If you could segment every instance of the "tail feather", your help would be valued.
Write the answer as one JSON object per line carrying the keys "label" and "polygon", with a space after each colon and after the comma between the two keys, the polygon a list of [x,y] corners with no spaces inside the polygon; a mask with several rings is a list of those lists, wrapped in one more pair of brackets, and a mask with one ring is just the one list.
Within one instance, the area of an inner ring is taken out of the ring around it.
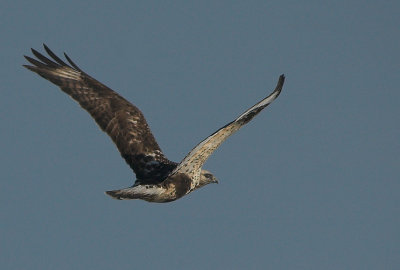
{"label": "tail feather", "polygon": [[135,185],[131,187],[118,190],[106,191],[105,193],[115,199],[122,200],[136,199],[140,199],[145,200],[151,202],[167,202],[172,201],[177,199],[175,192],[169,191],[163,187],[158,185]]}
{"label": "tail feather", "polygon": [[126,188],[124,189],[107,191],[104,193],[115,199],[119,200],[138,199],[140,198],[133,192],[132,193],[132,188]]}
{"label": "tail feather", "polygon": [[106,194],[113,198],[114,199],[121,200],[121,198],[118,194],[118,190],[115,190],[111,191],[106,191],[105,194]]}

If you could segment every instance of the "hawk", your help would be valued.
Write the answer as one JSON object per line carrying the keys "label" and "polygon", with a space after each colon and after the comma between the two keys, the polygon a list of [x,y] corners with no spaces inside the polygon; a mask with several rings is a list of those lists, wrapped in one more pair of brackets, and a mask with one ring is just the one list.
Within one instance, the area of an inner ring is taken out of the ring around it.
{"label": "hawk", "polygon": [[140,199],[150,202],[164,203],[176,200],[209,183],[219,183],[212,173],[202,168],[209,156],[230,136],[250,121],[262,110],[278,97],[282,89],[285,79],[284,75],[280,75],[276,88],[270,95],[263,99],[240,115],[233,121],[227,124],[209,136],[192,149],[181,162],[177,163],[166,158],[154,137],[141,111],[135,106],[114,91],[90,76],[82,70],[64,53],[69,65],[52,52],[44,43],[45,50],[52,60],[33,49],[30,50],[37,59],[24,56],[32,65],[22,65],[58,86],[92,116],[102,131],[106,132],[115,144],[121,155],[136,175],[136,180],[131,187],[105,192],[111,197],[117,199]]}

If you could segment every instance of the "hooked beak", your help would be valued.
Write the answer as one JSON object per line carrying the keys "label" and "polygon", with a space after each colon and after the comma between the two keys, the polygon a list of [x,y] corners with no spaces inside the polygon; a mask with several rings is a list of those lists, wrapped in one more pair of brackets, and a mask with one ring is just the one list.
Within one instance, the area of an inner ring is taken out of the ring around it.
{"label": "hooked beak", "polygon": [[217,183],[219,183],[218,179],[214,177],[213,180],[212,184],[213,183],[219,184]]}

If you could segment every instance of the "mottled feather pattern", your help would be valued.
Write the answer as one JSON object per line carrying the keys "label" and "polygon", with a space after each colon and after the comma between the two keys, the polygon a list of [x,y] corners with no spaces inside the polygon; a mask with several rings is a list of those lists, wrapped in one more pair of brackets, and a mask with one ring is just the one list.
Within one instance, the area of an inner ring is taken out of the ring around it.
{"label": "mottled feather pattern", "polygon": [[192,181],[187,174],[177,173],[173,177],[166,179],[163,183],[151,185],[145,184],[135,184],[134,186],[127,188],[118,190],[108,191],[106,193],[116,199],[122,200],[127,199],[140,199],[145,200],[151,202],[156,202],[160,203],[169,202],[178,199],[187,194],[191,192],[190,185]]}
{"label": "mottled feather pattern", "polygon": [[201,168],[212,153],[230,136],[250,121],[260,112],[279,96],[283,86],[285,77],[281,74],[274,92],[250,108],[233,121],[218,130],[201,142],[194,148],[188,154],[181,162],[172,173],[183,172],[190,175],[194,178],[194,182],[192,186],[197,186]]}
{"label": "mottled feather pattern", "polygon": [[[44,44],[45,49],[54,62],[32,48],[32,52],[40,61],[27,56],[24,57],[34,66],[23,65],[29,69],[57,85],[66,93],[79,103],[82,108],[89,112],[101,129],[107,133],[116,145],[122,156],[134,171],[139,179],[143,181],[150,179],[154,180],[154,175],[167,175],[166,171],[170,172],[176,164],[166,159],[155,139],[143,115],[139,109],[109,88],[88,75],[84,72],[65,54],[70,66],[59,58]],[[153,168],[142,166],[150,161],[158,161],[157,166]]]}

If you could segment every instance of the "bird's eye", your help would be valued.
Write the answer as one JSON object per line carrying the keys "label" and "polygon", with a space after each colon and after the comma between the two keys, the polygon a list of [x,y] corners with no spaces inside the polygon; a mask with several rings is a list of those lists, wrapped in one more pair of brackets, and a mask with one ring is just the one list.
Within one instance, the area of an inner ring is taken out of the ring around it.
{"label": "bird's eye", "polygon": [[212,175],[208,173],[207,173],[203,175],[207,178],[212,178]]}

